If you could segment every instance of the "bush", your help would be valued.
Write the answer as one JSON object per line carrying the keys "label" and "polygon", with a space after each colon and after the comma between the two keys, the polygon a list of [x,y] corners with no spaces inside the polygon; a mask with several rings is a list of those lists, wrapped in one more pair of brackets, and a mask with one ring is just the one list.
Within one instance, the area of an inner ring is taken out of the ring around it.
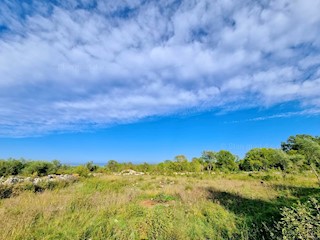
{"label": "bush", "polygon": [[16,175],[20,174],[25,165],[25,164],[24,160],[20,160],[11,159],[7,160],[0,160],[0,176],[5,176]]}
{"label": "bush", "polygon": [[268,174],[269,175],[262,176],[261,179],[263,181],[270,181],[275,179],[275,177]]}
{"label": "bush", "polygon": [[164,194],[165,193],[161,193],[157,195],[152,199],[155,201],[161,203],[165,203],[171,201],[178,200],[178,197],[170,195]]}
{"label": "bush", "polygon": [[73,173],[75,173],[82,177],[88,177],[90,172],[88,168],[84,166],[80,166],[82,165],[75,167],[73,171],[75,172]]}
{"label": "bush", "polygon": [[241,170],[250,171],[256,171],[272,169],[279,169],[283,170],[287,169],[290,162],[289,157],[286,153],[281,150],[269,148],[254,148],[247,152],[245,157],[242,162],[241,160],[240,168]]}
{"label": "bush", "polygon": [[311,198],[309,201],[303,204],[299,203],[295,206],[290,208],[283,208],[281,214],[282,217],[280,221],[275,224],[275,230],[271,234],[272,239],[284,239],[288,240],[301,239],[307,240],[308,239],[320,239],[320,205],[317,199]]}
{"label": "bush", "polygon": [[12,193],[12,187],[7,186],[5,185],[1,185],[0,183],[0,199],[8,198],[11,197]]}
{"label": "bush", "polygon": [[53,163],[49,162],[41,161],[32,161],[27,163],[25,169],[24,167],[24,172],[26,175],[43,176],[56,173],[56,169]]}

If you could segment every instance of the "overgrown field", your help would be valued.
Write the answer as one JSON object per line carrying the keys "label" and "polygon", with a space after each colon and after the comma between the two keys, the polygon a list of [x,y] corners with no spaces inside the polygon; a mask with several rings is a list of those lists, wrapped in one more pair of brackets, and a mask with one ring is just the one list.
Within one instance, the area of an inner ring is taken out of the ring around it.
{"label": "overgrown field", "polygon": [[310,172],[303,175],[283,175],[275,173],[244,173],[179,176],[158,176],[154,175],[134,176],[125,176],[105,175],[83,179],[66,187],[37,193],[26,191],[17,196],[0,200],[0,239],[126,239],[263,239],[270,239],[274,231],[275,223],[280,220],[281,208],[285,206],[290,207],[299,201],[306,202],[310,197],[319,198],[320,192],[316,179]]}

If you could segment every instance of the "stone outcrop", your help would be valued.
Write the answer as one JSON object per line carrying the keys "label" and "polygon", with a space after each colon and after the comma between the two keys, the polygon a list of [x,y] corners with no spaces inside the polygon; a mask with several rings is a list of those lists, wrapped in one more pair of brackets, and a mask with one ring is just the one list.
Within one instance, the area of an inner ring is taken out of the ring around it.
{"label": "stone outcrop", "polygon": [[119,174],[116,175],[121,175],[125,176],[132,175],[136,176],[143,175],[145,174],[142,172],[138,172],[131,169],[129,169],[121,171]]}
{"label": "stone outcrop", "polygon": [[8,185],[12,185],[17,183],[25,181],[23,180],[25,179],[18,177],[9,177],[9,178],[5,180],[2,184]]}
{"label": "stone outcrop", "polygon": [[24,177],[12,176],[5,179],[2,176],[0,180],[0,184],[5,185],[14,185],[18,183],[31,183],[35,185],[39,184],[40,182],[51,181],[69,181],[76,180],[78,177],[74,175],[66,174],[60,175],[56,175],[52,174],[54,175],[50,175],[42,177],[34,177],[36,178],[28,177]]}

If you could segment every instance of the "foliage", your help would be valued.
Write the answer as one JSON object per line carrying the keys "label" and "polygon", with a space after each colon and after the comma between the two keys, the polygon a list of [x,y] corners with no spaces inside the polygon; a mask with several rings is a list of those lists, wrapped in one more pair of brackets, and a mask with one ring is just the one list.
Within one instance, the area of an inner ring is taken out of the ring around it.
{"label": "foliage", "polygon": [[[282,143],[282,148],[290,155],[294,157],[295,156],[303,156],[304,164],[309,166],[317,177],[318,179],[319,185],[320,183],[320,175],[319,171],[320,167],[320,139],[319,137],[315,137],[308,135],[298,135],[294,136],[290,136],[287,141],[288,142]],[[302,161],[302,157],[300,157],[301,160],[297,162],[301,165]]]}
{"label": "foliage", "polygon": [[266,170],[274,168],[283,170],[287,169],[287,168],[289,164],[289,157],[281,150],[269,148],[254,148],[249,151],[245,156],[244,160],[241,162],[240,169],[248,171],[253,171]]}
{"label": "foliage", "polygon": [[92,162],[94,161],[91,161],[87,163],[86,162],[85,167],[89,170],[87,171],[93,172],[97,170],[98,168],[99,167]]}
{"label": "foliage", "polygon": [[[37,190],[25,185],[25,190],[15,197],[0,200],[0,222],[1,230],[0,239],[152,239],[175,239],[179,240],[198,239],[273,239],[283,235],[277,235],[273,238],[268,238],[264,226],[270,229],[274,228],[274,222],[281,222],[281,208],[285,207],[291,209],[292,205],[300,200],[303,206],[308,196],[319,196],[320,191],[316,184],[314,176],[302,174],[289,174],[284,183],[282,178],[278,178],[280,172],[269,172],[270,177],[267,185],[260,184],[261,176],[267,176],[264,172],[253,173],[257,178],[250,178],[246,172],[219,174],[219,178],[213,175],[206,175],[203,180],[197,175],[192,177],[182,176],[120,176],[105,174],[89,178],[81,178],[80,181],[69,186],[58,186],[44,183]],[[3,194],[14,194],[16,189],[3,190]],[[161,181],[164,187],[158,187]],[[49,190],[40,192],[45,188]],[[286,225],[281,225],[282,230]],[[275,234],[279,232],[271,230]]]}
{"label": "foliage", "polygon": [[302,172],[311,169],[318,178],[320,184],[320,138],[308,135],[297,135],[295,136],[290,136],[287,141],[281,144],[281,149],[265,148],[254,148],[248,151],[243,159],[239,161],[238,157],[226,150],[214,151],[204,151],[200,157],[194,157],[190,162],[185,155],[177,155],[173,160],[169,160],[156,164],[143,163],[141,164],[134,164],[130,162],[124,162],[120,163],[115,160],[109,160],[104,167],[100,167],[91,161],[83,165],[76,166],[62,165],[57,159],[51,162],[41,161],[27,161],[23,159],[18,160],[16,159],[0,160],[0,176],[21,175],[27,175],[42,176],[52,174],[76,173],[82,176],[89,176],[90,173],[97,172],[117,173],[129,169],[150,174],[165,174],[167,175],[196,173],[207,173],[211,174],[214,171],[224,172],[249,171],[260,171],[281,170],[285,174],[289,172]]}
{"label": "foliage", "polygon": [[80,166],[75,167],[73,170],[73,172],[77,174],[82,177],[88,177],[90,172],[88,168],[85,166],[80,165]]}
{"label": "foliage", "polygon": [[10,158],[11,159],[5,160],[0,160],[0,176],[24,175],[43,176],[50,174],[62,173],[67,170],[70,169],[70,166],[63,165],[57,160],[55,160],[51,162],[43,161],[27,161],[23,159],[18,160]]}
{"label": "foliage", "polygon": [[65,188],[76,181],[76,179],[71,179],[73,180],[67,180],[47,181],[43,180],[35,184],[31,182],[23,182],[12,185],[10,185],[0,184],[0,199],[8,198],[17,196],[22,193],[27,192],[38,193],[42,192],[46,190],[52,190]]}
{"label": "foliage", "polygon": [[305,240],[320,239],[320,205],[317,199],[312,198],[305,203],[299,203],[294,206],[288,208],[288,207],[283,208],[281,212],[281,220],[276,223],[275,230],[271,231],[272,238],[290,240],[301,239]]}
{"label": "foliage", "polygon": [[177,155],[175,158],[175,162],[181,163],[185,163],[189,161],[188,160],[184,155]]}
{"label": "foliage", "polygon": [[[0,223],[3,239],[43,239],[44,235],[48,239],[319,239],[319,201],[320,191],[315,177],[310,169],[318,176],[320,153],[320,138],[308,135],[290,136],[286,142],[281,144],[282,149],[262,148],[255,148],[248,151],[243,160],[239,161],[237,157],[228,151],[204,151],[200,157],[195,157],[190,161],[183,155],[178,155],[174,159],[155,164],[141,163],[143,164],[121,163],[111,159],[104,167],[100,167],[91,162],[77,166],[62,165],[57,159],[51,162],[18,160],[16,159],[0,160],[0,181],[11,175],[25,175],[44,176],[50,174],[76,173],[84,177],[79,184],[68,187],[69,183],[51,182],[41,182],[37,184],[19,183],[12,185],[0,184]],[[127,169],[148,173],[141,176],[119,176],[110,173],[120,172]],[[92,174],[95,172],[104,172],[108,174]],[[56,191],[42,191],[46,189]]]}
{"label": "foliage", "polygon": [[155,201],[161,203],[169,202],[170,201],[176,200],[179,199],[175,196],[170,195],[163,193],[159,193],[161,194],[157,194],[153,199]]}
{"label": "foliage", "polygon": [[15,175],[19,174],[25,166],[25,162],[22,158],[22,160],[9,159],[7,160],[0,160],[0,176],[4,176]]}
{"label": "foliage", "polygon": [[295,136],[290,136],[287,140],[286,142],[282,142],[281,145],[282,150],[286,152],[294,151],[298,151],[301,150],[301,144],[299,141],[299,140],[304,139],[310,140],[317,143],[318,144],[320,144],[320,137],[303,134],[299,134]]}
{"label": "foliage", "polygon": [[105,167],[108,171],[114,172],[118,172],[120,169],[120,164],[115,160],[109,160]]}
{"label": "foliage", "polygon": [[214,167],[217,161],[216,154],[215,152],[211,151],[205,151],[202,153],[202,157],[201,157],[206,165],[205,164],[205,169],[209,171],[209,172],[214,169]]}
{"label": "foliage", "polygon": [[23,173],[27,175],[42,176],[49,175],[47,174],[52,174],[56,173],[57,170],[55,165],[54,164],[50,162],[40,161],[33,161],[31,162],[27,162],[25,168],[23,169]]}
{"label": "foliage", "polygon": [[238,169],[238,167],[235,161],[236,161],[236,156],[234,155],[230,152],[225,150],[222,150],[218,152],[217,151],[216,156],[217,161],[216,164],[217,168],[220,169],[225,170],[234,171]]}

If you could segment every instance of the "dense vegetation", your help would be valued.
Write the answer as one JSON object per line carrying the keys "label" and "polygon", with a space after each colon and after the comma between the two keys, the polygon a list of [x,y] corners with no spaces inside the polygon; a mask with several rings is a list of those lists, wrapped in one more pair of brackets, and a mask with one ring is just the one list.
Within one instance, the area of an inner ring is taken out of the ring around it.
{"label": "dense vegetation", "polygon": [[25,191],[15,197],[0,200],[0,222],[1,230],[0,239],[143,239],[270,239],[319,239],[319,198],[320,192],[315,176],[306,172],[302,174],[288,174],[284,180],[282,175],[275,172],[269,172],[244,173],[204,174],[167,176],[155,175],[127,176],[104,174],[98,176],[86,178],[64,188],[45,191],[40,194],[36,194],[31,191]]}
{"label": "dense vegetation", "polygon": [[[188,161],[184,155],[178,155],[173,159],[157,164],[144,164],[121,163],[111,159],[105,166],[98,166],[91,162],[78,166],[63,165],[57,160],[51,162],[18,160],[14,159],[0,160],[0,174],[3,180],[16,175],[47,180],[47,174],[78,176],[76,181],[42,181],[35,185],[29,182],[10,185],[0,184],[0,193],[4,195],[0,201],[0,222],[1,230],[0,239],[215,239],[320,239],[320,197],[319,180],[320,138],[307,135],[290,136],[287,141],[282,143],[280,149],[262,148],[250,149],[242,160],[228,151],[204,151],[201,156]],[[117,174],[129,169],[146,174],[140,176]]]}
{"label": "dense vegetation", "polygon": [[0,176],[21,175],[29,175],[42,176],[50,174],[75,173],[84,176],[92,172],[119,172],[128,169],[132,169],[141,172],[169,174],[180,172],[192,172],[192,173],[217,171],[221,172],[242,171],[263,171],[275,169],[283,171],[284,173],[295,172],[300,172],[306,170],[312,170],[316,176],[319,176],[320,160],[320,137],[316,137],[308,135],[298,135],[294,136],[290,136],[287,141],[282,143],[280,149],[264,148],[254,148],[247,152],[244,158],[240,160],[237,156],[226,150],[222,150],[217,152],[211,151],[204,151],[200,157],[195,157],[190,161],[183,155],[176,156],[174,160],[167,160],[158,164],[150,164],[146,163],[140,164],[124,163],[120,163],[115,160],[111,160],[103,167],[93,164],[93,162],[89,162],[84,165],[75,167],[63,165],[57,160],[51,162],[18,160],[14,159],[0,160]]}

